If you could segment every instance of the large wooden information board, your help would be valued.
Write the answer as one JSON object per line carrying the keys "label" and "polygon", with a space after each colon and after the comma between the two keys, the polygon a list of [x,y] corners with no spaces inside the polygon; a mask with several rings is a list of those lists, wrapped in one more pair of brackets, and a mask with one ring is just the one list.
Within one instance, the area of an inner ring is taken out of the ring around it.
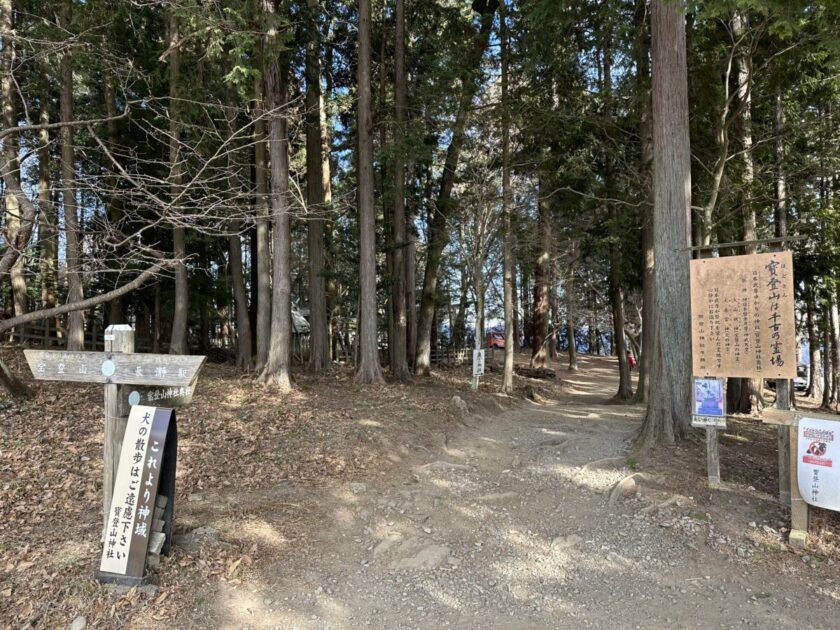
{"label": "large wooden information board", "polygon": [[783,252],[690,260],[693,371],[695,376],[734,377],[788,379],[796,377],[796,345],[792,253]]}

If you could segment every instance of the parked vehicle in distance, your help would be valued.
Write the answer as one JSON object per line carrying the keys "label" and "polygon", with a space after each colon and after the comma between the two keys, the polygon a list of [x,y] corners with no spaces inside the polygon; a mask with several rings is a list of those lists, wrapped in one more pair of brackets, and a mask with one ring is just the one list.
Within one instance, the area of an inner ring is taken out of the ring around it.
{"label": "parked vehicle in distance", "polygon": [[797,375],[794,381],[794,388],[797,390],[803,391],[807,389],[810,375],[810,366],[807,364],[799,364],[797,367]]}
{"label": "parked vehicle in distance", "polygon": [[504,333],[496,331],[491,331],[487,333],[487,348],[493,348],[504,349],[505,345]]}
{"label": "parked vehicle in distance", "polygon": [[[804,391],[807,389],[810,375],[810,366],[807,364],[799,364],[797,367],[797,374],[793,381],[794,389],[797,391]],[[766,379],[766,383],[769,388],[775,390],[776,386],[776,379]]]}

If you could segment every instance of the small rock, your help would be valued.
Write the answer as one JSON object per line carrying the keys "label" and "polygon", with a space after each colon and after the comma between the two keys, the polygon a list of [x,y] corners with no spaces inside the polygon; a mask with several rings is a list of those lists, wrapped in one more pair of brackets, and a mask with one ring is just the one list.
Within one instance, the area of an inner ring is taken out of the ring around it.
{"label": "small rock", "polygon": [[450,402],[450,406],[453,412],[458,416],[462,417],[466,417],[470,414],[469,408],[466,402],[459,396],[455,395]]}
{"label": "small rock", "polygon": [[83,616],[78,616],[71,622],[70,630],[85,630],[87,623],[87,619]]}

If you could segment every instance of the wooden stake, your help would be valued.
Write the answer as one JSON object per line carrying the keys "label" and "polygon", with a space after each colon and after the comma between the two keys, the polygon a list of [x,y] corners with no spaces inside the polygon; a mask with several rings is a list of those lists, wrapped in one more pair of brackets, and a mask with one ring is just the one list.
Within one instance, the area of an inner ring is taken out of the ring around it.
{"label": "wooden stake", "polygon": [[[116,477],[120,454],[127,423],[127,415],[123,415],[120,403],[119,389],[120,385],[107,383],[104,387],[104,396],[105,418],[103,498],[103,537],[107,527],[113,491],[114,481]],[[134,331],[129,325],[112,325],[107,328],[105,334],[105,352],[113,352],[131,353],[134,349]]]}
{"label": "wooden stake", "polygon": [[798,422],[788,427],[789,435],[789,459],[790,481],[791,529],[789,537],[789,544],[800,547],[805,547],[807,533],[809,525],[809,513],[808,506],[800,494],[798,484]]}
{"label": "wooden stake", "polygon": [[720,461],[718,429],[712,428],[706,428],[707,471],[708,475],[708,486],[712,489],[717,489],[721,487],[720,468]]}

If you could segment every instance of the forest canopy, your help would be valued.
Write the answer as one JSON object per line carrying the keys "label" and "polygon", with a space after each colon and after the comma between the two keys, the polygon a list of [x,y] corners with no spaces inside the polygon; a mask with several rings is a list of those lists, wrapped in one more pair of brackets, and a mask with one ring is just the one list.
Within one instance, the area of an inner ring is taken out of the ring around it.
{"label": "forest canopy", "polygon": [[[139,350],[209,354],[289,390],[294,370],[327,370],[335,362],[355,363],[360,384],[426,375],[444,352],[495,345],[505,348],[504,391],[512,391],[513,352],[528,349],[534,370],[561,363],[574,371],[578,352],[614,354],[620,377],[617,401],[667,398],[667,414],[650,413],[646,434],[652,441],[682,436],[688,419],[680,416],[690,368],[690,345],[684,334],[688,293],[667,293],[664,282],[676,286],[690,245],[720,256],[788,248],[794,251],[799,332],[809,348],[810,394],[828,407],[840,401],[840,283],[840,176],[840,8],[831,1],[743,0],[677,1],[435,0],[0,0],[0,95],[2,99],[2,233],[0,237],[0,333],[8,339],[93,350],[106,325],[133,324]],[[743,379],[728,388],[733,411],[761,410],[761,386]],[[677,384],[666,391],[657,376],[657,356]],[[16,376],[0,363],[3,385],[15,389]],[[664,191],[682,185],[685,196],[665,203]],[[630,369],[638,362],[641,372],[634,392]]]}

